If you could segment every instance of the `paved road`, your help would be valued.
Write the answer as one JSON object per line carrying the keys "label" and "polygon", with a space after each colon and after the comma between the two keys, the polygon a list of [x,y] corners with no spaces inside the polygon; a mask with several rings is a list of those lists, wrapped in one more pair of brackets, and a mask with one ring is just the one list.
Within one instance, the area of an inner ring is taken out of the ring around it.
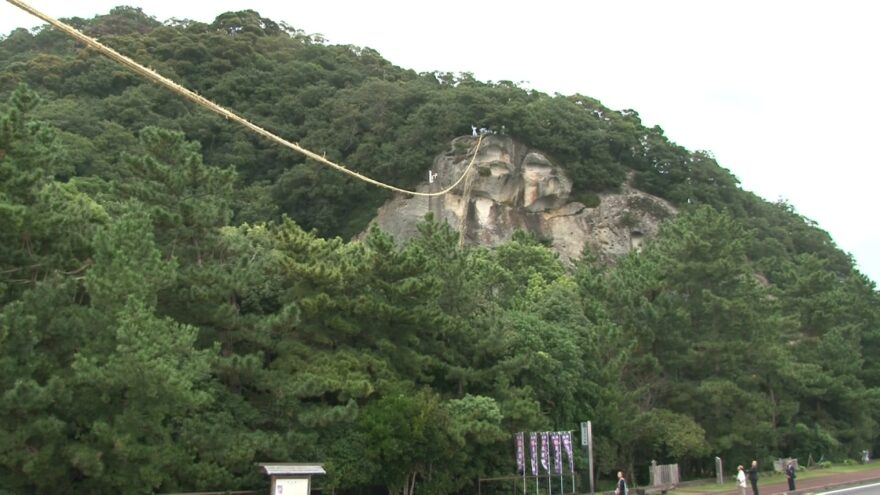
{"label": "paved road", "polygon": [[817,493],[817,495],[880,495],[880,483],[874,483],[870,484],[857,486]]}

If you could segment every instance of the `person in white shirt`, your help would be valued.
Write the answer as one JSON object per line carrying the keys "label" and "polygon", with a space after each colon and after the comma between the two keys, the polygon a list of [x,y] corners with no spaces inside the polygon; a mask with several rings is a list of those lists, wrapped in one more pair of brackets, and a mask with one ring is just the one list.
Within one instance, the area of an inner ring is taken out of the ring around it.
{"label": "person in white shirt", "polygon": [[746,495],[746,486],[747,488],[746,476],[743,465],[739,465],[737,474],[736,478],[737,482],[737,486],[739,487],[740,495]]}

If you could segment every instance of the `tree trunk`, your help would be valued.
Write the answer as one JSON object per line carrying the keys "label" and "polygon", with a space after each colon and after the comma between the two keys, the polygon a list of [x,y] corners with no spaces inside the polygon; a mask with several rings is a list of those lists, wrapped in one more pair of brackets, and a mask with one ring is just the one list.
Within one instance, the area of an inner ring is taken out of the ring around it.
{"label": "tree trunk", "polygon": [[403,488],[402,495],[413,495],[416,482],[416,478],[417,474],[416,472],[412,472],[407,475]]}

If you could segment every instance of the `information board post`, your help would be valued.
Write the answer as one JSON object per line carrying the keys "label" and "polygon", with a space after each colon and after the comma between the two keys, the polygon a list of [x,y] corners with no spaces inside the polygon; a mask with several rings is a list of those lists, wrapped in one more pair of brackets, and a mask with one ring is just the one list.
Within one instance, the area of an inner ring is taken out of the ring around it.
{"label": "information board post", "polygon": [[266,474],[270,476],[270,495],[309,495],[311,486],[310,484],[312,475],[324,475],[326,472],[321,464],[281,463],[258,463],[257,466]]}
{"label": "information board post", "polygon": [[593,444],[592,437],[591,421],[587,421],[585,422],[581,422],[581,445],[583,446],[588,459],[590,494],[595,495],[594,484],[593,456],[592,449]]}

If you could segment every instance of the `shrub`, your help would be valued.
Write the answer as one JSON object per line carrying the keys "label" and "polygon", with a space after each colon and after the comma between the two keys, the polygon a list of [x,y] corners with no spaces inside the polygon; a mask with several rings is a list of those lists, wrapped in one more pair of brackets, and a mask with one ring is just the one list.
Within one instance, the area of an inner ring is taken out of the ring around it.
{"label": "shrub", "polygon": [[597,194],[593,193],[583,193],[572,197],[573,201],[579,202],[583,204],[588,208],[594,208],[598,207],[601,203],[601,198]]}
{"label": "shrub", "polygon": [[630,228],[635,227],[639,222],[637,217],[630,211],[626,211],[621,217],[620,224],[625,227]]}
{"label": "shrub", "polygon": [[631,208],[645,213],[659,220],[667,219],[671,214],[656,201],[643,196],[634,196],[627,199],[627,205]]}
{"label": "shrub", "polygon": [[464,153],[470,150],[472,144],[469,140],[457,139],[453,141],[453,148],[456,154]]}

